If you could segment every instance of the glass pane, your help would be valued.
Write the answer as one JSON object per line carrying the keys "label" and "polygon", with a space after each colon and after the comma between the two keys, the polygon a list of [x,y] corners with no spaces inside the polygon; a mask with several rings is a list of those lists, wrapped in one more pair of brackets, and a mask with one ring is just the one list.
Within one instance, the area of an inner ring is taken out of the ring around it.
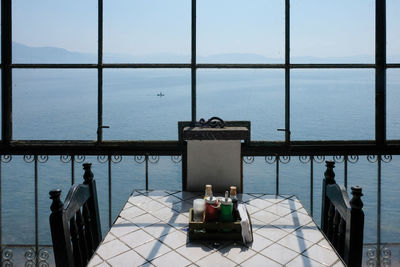
{"label": "glass pane", "polygon": [[284,140],[284,132],[277,132],[277,128],[284,128],[285,124],[284,119],[285,104],[284,89],[284,70],[265,70],[253,69],[249,70],[237,69],[222,70],[208,69],[208,70],[198,70],[197,105],[197,119],[203,118],[208,119],[214,116],[218,116],[224,120],[246,120],[251,121],[251,140]]}
{"label": "glass pane", "polygon": [[351,69],[343,70],[332,69],[328,70],[291,70],[291,131],[293,140],[370,140],[374,139],[374,123],[375,117],[374,112],[375,106],[374,101],[375,97],[374,88],[374,70],[364,69]]}
{"label": "glass pane", "polygon": [[43,140],[50,139],[61,140],[72,139],[77,140],[82,139],[88,139],[95,140],[97,127],[97,71],[84,69],[69,70],[51,69],[13,69],[13,127],[14,139],[26,139]]}
{"label": "glass pane", "polygon": [[190,1],[182,0],[172,0],[168,1],[160,0],[122,0],[118,1],[104,0],[104,62],[131,63],[163,63],[169,62],[177,63],[190,63],[191,39],[191,8]]}
{"label": "glass pane", "polygon": [[400,18],[398,15],[400,11],[400,1],[396,0],[386,0],[387,12],[387,63],[400,63],[400,34],[399,30],[400,26]]}
{"label": "glass pane", "polygon": [[92,63],[97,62],[97,0],[89,0],[81,1],[77,0],[63,1],[57,1],[39,0],[35,1],[25,0],[12,0],[13,18],[13,63]]}
{"label": "glass pane", "polygon": [[121,140],[177,140],[178,136],[177,121],[186,121],[191,119],[190,74],[190,70],[172,69],[141,69],[106,69],[104,73],[104,124],[111,127],[103,131],[104,135],[104,139]]}
{"label": "glass pane", "polygon": [[197,61],[209,63],[284,63],[284,48],[285,24],[284,17],[285,13],[284,2],[276,0],[272,1],[256,0],[249,1],[233,0],[220,0],[218,1],[208,0],[197,1]]}
{"label": "glass pane", "polygon": [[375,35],[375,1],[371,0],[356,0],[350,1],[344,0],[326,1],[322,2],[318,0],[293,0],[291,3],[291,63],[374,63]]}
{"label": "glass pane", "polygon": [[387,72],[387,131],[387,139],[395,139],[400,140],[400,104],[399,106],[400,100],[400,69],[388,69]]}

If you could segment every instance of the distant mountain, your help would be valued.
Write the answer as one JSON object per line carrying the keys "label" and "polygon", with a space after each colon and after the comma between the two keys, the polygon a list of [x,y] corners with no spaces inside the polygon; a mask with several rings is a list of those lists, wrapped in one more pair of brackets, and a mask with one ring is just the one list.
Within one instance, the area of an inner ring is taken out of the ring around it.
{"label": "distant mountain", "polygon": [[198,56],[196,60],[200,63],[255,63],[260,63],[258,64],[267,63],[283,63],[283,57],[282,59],[278,58],[269,58],[258,54],[252,53],[225,53],[221,54],[215,54],[207,56]]}
{"label": "distant mountain", "polygon": [[170,53],[159,53],[143,55],[117,54],[119,53],[104,53],[103,57],[104,63],[111,63],[109,62],[116,63],[187,63],[191,61],[190,55],[185,55]]}
{"label": "distant mountain", "polygon": [[12,45],[13,53],[13,62],[16,63],[97,63],[97,55],[95,54],[84,53],[74,52],[61,48],[51,47],[32,47],[24,45],[19,43],[13,42]]}
{"label": "distant mountain", "polygon": [[[97,63],[97,53],[83,53],[70,51],[63,48],[49,47],[33,47],[13,42],[13,63]],[[190,55],[184,55],[169,53],[162,53],[138,56],[126,54],[112,53],[104,53],[103,60],[106,63],[190,63]],[[250,53],[224,53],[222,54],[216,54],[208,56],[197,56],[197,62],[201,63],[283,63],[283,58],[269,58],[258,54]],[[292,63],[373,63],[375,57],[366,55],[356,55],[358,56],[340,57],[328,57],[324,58],[311,56],[295,57],[291,59]],[[400,62],[400,56],[389,57],[391,62]]]}
{"label": "distant mountain", "polygon": [[296,63],[300,64],[313,63],[325,63],[329,64],[338,63],[369,63],[369,64],[374,62],[374,57],[373,55],[367,56],[369,55],[356,55],[354,56],[332,57],[322,57],[306,56],[294,57],[291,59],[291,63],[296,64]]}

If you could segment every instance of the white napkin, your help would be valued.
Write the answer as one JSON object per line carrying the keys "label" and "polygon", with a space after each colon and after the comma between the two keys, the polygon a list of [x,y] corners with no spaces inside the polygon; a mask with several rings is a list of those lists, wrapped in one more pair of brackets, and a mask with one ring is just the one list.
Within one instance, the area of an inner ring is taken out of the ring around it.
{"label": "white napkin", "polygon": [[243,242],[244,243],[251,243],[253,240],[252,231],[250,221],[246,208],[244,204],[238,204],[238,210],[241,220],[241,225],[242,231],[241,231]]}

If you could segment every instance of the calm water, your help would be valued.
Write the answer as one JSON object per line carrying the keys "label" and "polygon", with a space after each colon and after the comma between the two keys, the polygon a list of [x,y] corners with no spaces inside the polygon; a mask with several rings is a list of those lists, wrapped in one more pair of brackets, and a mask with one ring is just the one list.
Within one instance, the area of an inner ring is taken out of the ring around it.
{"label": "calm water", "polygon": [[[13,93],[14,139],[61,139],[92,140],[96,139],[97,117],[97,70],[27,70],[17,69],[13,72],[14,78]],[[177,121],[191,119],[190,70],[104,70],[104,124],[111,127],[104,130],[104,140],[177,140]],[[362,140],[374,138],[374,71],[367,70],[292,70],[291,85],[291,124],[293,140],[336,140],[351,139]],[[283,140],[284,134],[275,130],[284,127],[284,70],[198,70],[197,96],[198,118],[220,117],[226,120],[250,120],[252,124],[252,140]],[[15,156],[10,163],[2,164],[3,243],[34,243],[34,163],[24,163],[23,157]],[[62,163],[59,157],[52,157],[45,163],[39,163],[39,223],[40,243],[51,243],[48,223],[49,207],[48,191],[55,187],[61,187],[64,198],[70,185],[71,170],[70,163]],[[394,156],[392,162],[382,166],[382,237],[384,242],[400,242],[400,212],[396,204],[399,199],[400,157]],[[360,157],[358,164],[349,164],[349,185],[359,185],[363,187],[366,218],[365,242],[376,242],[376,184],[377,164],[369,163],[365,157]],[[124,157],[122,162],[112,165],[113,216],[117,215],[133,188],[145,188],[145,166],[134,161],[133,157]],[[289,163],[280,165],[280,194],[296,194],[309,210],[310,165],[302,163],[295,156]],[[253,164],[244,164],[244,191],[249,192],[275,192],[275,166],[266,163],[263,157],[257,157]],[[161,157],[157,164],[149,164],[150,189],[181,189],[181,165],[172,162],[170,157]],[[400,139],[400,70],[388,71],[387,125],[389,139]],[[105,231],[108,224],[108,196],[107,165],[97,161],[96,157],[86,157],[86,161],[92,162],[98,189],[102,223]],[[314,219],[319,222],[321,182],[325,168],[322,164],[314,164]],[[343,163],[338,163],[336,169],[337,180],[343,184]],[[77,163],[75,173],[76,181],[81,181],[82,168]],[[164,92],[164,97],[157,97],[158,92]]]}

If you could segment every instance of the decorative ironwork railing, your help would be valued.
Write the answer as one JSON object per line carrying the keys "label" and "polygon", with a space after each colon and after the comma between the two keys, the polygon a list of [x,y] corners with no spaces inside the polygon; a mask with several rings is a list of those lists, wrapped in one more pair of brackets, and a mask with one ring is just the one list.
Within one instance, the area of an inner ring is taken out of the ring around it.
{"label": "decorative ironwork railing", "polygon": [[[35,243],[31,245],[6,244],[2,242],[3,221],[2,214],[3,203],[2,200],[2,187],[0,187],[0,233],[1,259],[3,266],[10,266],[17,265],[21,262],[27,266],[49,266],[52,261],[51,245],[47,244],[40,244],[39,239],[39,202],[39,198],[45,197],[39,194],[39,165],[49,162],[49,155],[22,155],[23,162],[27,164],[33,164],[34,174],[34,221]],[[309,184],[308,191],[309,195],[308,204],[308,211],[316,219],[319,215],[315,214],[316,208],[316,192],[314,192],[316,179],[322,179],[322,173],[315,174],[316,165],[321,166],[326,159],[333,160],[343,168],[343,176],[344,186],[347,188],[350,165],[353,165],[360,162],[361,155],[334,155],[330,156],[322,155],[278,155],[261,156],[243,156],[244,168],[253,164],[258,164],[261,158],[265,166],[270,166],[275,169],[274,185],[274,191],[269,193],[281,194],[281,170],[282,166],[295,162],[309,167],[309,180],[304,180],[304,185]],[[382,218],[381,214],[382,202],[382,165],[392,162],[392,155],[366,155],[365,158],[369,164],[376,164],[376,243],[365,243],[364,259],[368,266],[388,266],[392,261],[392,255],[391,246],[382,242],[381,234],[382,226]],[[153,155],[149,153],[141,155],[99,155],[95,157],[99,164],[104,164],[107,170],[106,179],[108,210],[107,222],[110,227],[113,220],[113,205],[113,199],[114,199],[112,187],[113,175],[113,166],[122,162],[123,158],[128,158],[131,162],[144,167],[145,190],[153,189],[149,187],[150,173],[150,166],[160,163],[160,155]],[[87,156],[83,155],[59,155],[59,162],[70,165],[70,180],[71,184],[77,182],[75,176],[75,168],[80,164],[87,160]],[[2,166],[8,164],[13,161],[13,155],[0,155],[0,186],[2,182]],[[169,157],[172,164],[182,164],[182,155],[173,155]],[[20,256],[16,257],[14,251],[19,251],[24,250],[23,257]],[[400,247],[397,243],[392,246]],[[43,223],[47,223],[47,220],[42,220]]]}

